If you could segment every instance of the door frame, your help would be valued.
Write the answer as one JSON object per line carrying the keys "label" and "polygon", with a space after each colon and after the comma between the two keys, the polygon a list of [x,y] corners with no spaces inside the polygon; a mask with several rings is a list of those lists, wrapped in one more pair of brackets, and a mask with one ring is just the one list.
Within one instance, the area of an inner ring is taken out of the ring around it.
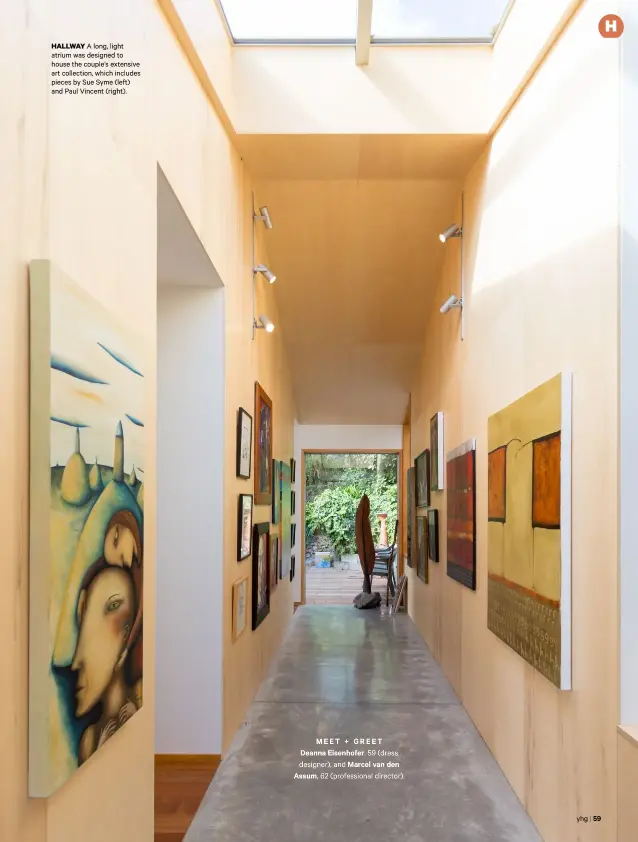
{"label": "door frame", "polygon": [[301,582],[300,605],[306,605],[306,577],[305,554],[306,550],[305,525],[306,464],[306,455],[323,454],[393,454],[397,456],[397,510],[399,522],[399,527],[397,539],[397,553],[398,575],[403,573],[403,532],[401,520],[403,493],[403,450],[395,448],[388,449],[378,448],[355,449],[351,448],[302,448],[301,453],[301,484],[299,530],[300,534],[300,562]]}

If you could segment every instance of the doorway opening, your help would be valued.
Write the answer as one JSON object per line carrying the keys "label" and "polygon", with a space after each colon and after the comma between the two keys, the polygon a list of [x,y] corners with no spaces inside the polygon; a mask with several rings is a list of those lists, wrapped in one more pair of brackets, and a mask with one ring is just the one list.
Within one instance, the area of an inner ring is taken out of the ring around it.
{"label": "doorway opening", "polygon": [[354,597],[363,589],[363,575],[356,549],[355,534],[356,510],[364,493],[370,498],[370,521],[376,548],[396,546],[389,565],[376,565],[372,589],[385,595],[388,578],[392,595],[397,577],[398,535],[400,451],[331,451],[304,451],[302,469],[303,474],[302,527],[304,542],[304,564],[302,568],[302,603],[321,605],[351,605]]}

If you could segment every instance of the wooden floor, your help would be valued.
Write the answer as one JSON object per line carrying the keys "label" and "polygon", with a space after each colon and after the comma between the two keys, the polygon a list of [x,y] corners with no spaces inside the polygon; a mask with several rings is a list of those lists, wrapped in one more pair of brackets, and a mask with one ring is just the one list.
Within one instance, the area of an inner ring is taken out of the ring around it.
{"label": "wooden floor", "polygon": [[155,842],[181,842],[212,780],[220,762],[219,755],[157,755],[155,766]]}
{"label": "wooden floor", "polygon": [[[323,568],[307,567],[305,571],[306,577],[306,604],[351,605],[354,597],[362,591],[362,571],[350,569],[344,571],[337,568]],[[385,595],[385,582],[382,582],[383,591]]]}

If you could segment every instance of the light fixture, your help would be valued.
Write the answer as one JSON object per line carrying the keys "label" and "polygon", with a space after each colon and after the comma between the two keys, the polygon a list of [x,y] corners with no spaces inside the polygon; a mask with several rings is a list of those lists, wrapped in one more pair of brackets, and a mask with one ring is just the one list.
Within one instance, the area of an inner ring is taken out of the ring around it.
{"label": "light fixture", "polygon": [[260,315],[258,322],[256,319],[254,322],[254,329],[265,329],[267,333],[272,333],[276,327],[273,323],[268,317],[264,315]]}
{"label": "light fixture", "polygon": [[253,216],[255,220],[261,220],[264,224],[267,229],[271,230],[273,227],[271,219],[269,213],[268,208],[265,206],[261,208],[260,207],[258,215],[256,212]]}
{"label": "light fixture", "polygon": [[462,237],[462,227],[455,223],[453,223],[440,234],[439,238],[442,243],[444,243],[451,238]]}
{"label": "light fixture", "polygon": [[455,295],[453,294],[444,302],[439,311],[443,314],[447,313],[450,309],[457,308],[461,308],[464,302]]}
{"label": "light fixture", "polygon": [[253,274],[260,273],[272,284],[276,281],[276,276],[268,267],[263,264],[260,264],[254,268],[253,270]]}

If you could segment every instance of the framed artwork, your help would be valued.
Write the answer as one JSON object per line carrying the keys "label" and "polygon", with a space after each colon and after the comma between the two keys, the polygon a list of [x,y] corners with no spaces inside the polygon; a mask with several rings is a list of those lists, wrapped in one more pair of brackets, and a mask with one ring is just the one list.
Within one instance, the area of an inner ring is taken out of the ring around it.
{"label": "framed artwork", "polygon": [[471,589],[476,590],[476,500],[475,477],[475,439],[471,439],[447,454],[446,476],[447,488],[447,575]]}
{"label": "framed artwork", "polygon": [[430,506],[430,451],[426,449],[415,459],[416,489],[416,508],[424,508]]}
{"label": "framed artwork", "polygon": [[291,475],[291,482],[294,484],[296,481],[296,460],[292,457],[290,461]]}
{"label": "framed artwork", "polygon": [[417,545],[417,576],[427,584],[429,577],[427,547],[427,516],[417,516],[416,521]]}
{"label": "framed artwork", "polygon": [[254,502],[259,505],[272,505],[273,469],[272,453],[273,449],[273,413],[272,402],[259,383],[255,383],[255,415],[257,427],[254,438],[255,459]]}
{"label": "framed artwork", "polygon": [[396,613],[401,607],[407,608],[407,576],[403,575],[398,580],[392,605],[392,613]]}
{"label": "framed artwork", "polygon": [[278,562],[279,558],[279,545],[280,541],[279,537],[275,535],[270,535],[270,586],[271,592],[277,587],[278,581],[278,570],[279,566]]}
{"label": "framed artwork", "polygon": [[246,494],[240,494],[238,501],[238,553],[237,560],[241,561],[250,556],[252,551],[253,511],[253,499],[252,495]]}
{"label": "framed artwork", "polygon": [[272,462],[272,523],[276,525],[279,524],[281,516],[281,495],[280,491],[281,471],[281,462],[273,459]]}
{"label": "framed artwork", "polygon": [[438,520],[438,510],[434,509],[429,509],[427,513],[428,527],[428,557],[434,562],[439,562],[439,543]]}
{"label": "framed artwork", "polygon": [[233,584],[232,630],[232,636],[234,642],[243,632],[246,628],[247,624],[248,587],[249,577],[245,576]]}
{"label": "framed artwork", "polygon": [[147,446],[144,421],[147,402],[147,360],[144,340],[124,328],[115,317],[46,259],[30,263],[30,468],[29,735],[28,790],[30,797],[48,797],[61,786],[136,714],[143,704],[144,471]]}
{"label": "framed artwork", "polygon": [[296,511],[296,493],[294,489],[291,492],[291,515],[295,515]]}
{"label": "framed artwork", "polygon": [[292,544],[291,501],[291,468],[289,462],[282,462],[281,471],[282,504],[281,517],[281,549],[282,557],[280,578],[283,579],[289,577],[293,542]]}
{"label": "framed artwork", "polygon": [[412,466],[407,472],[407,540],[406,544],[407,558],[407,563],[409,567],[414,567],[414,552],[415,546],[414,542],[415,532],[415,516],[416,512],[415,501],[415,470]]}
{"label": "framed artwork", "polygon": [[294,554],[291,558],[290,580],[292,582],[294,579],[296,570],[295,569],[295,558]]}
{"label": "framed artwork", "polygon": [[443,425],[444,417],[443,412],[438,412],[430,419],[430,451],[431,455],[430,478],[430,489],[433,491],[439,491],[444,489],[444,475],[445,471],[444,458],[444,444]]}
{"label": "framed artwork", "polygon": [[572,374],[559,374],[488,418],[488,628],[560,690],[571,689],[571,458]]}
{"label": "framed artwork", "polygon": [[256,630],[270,612],[270,523],[260,523],[254,525],[253,534],[252,596],[252,629]]}
{"label": "framed artwork", "polygon": [[252,438],[252,430],[253,420],[251,415],[244,409],[240,407],[238,411],[237,432],[236,476],[249,479],[251,471]]}
{"label": "framed artwork", "polygon": [[291,548],[295,546],[296,544],[296,523],[292,523],[291,526]]}

